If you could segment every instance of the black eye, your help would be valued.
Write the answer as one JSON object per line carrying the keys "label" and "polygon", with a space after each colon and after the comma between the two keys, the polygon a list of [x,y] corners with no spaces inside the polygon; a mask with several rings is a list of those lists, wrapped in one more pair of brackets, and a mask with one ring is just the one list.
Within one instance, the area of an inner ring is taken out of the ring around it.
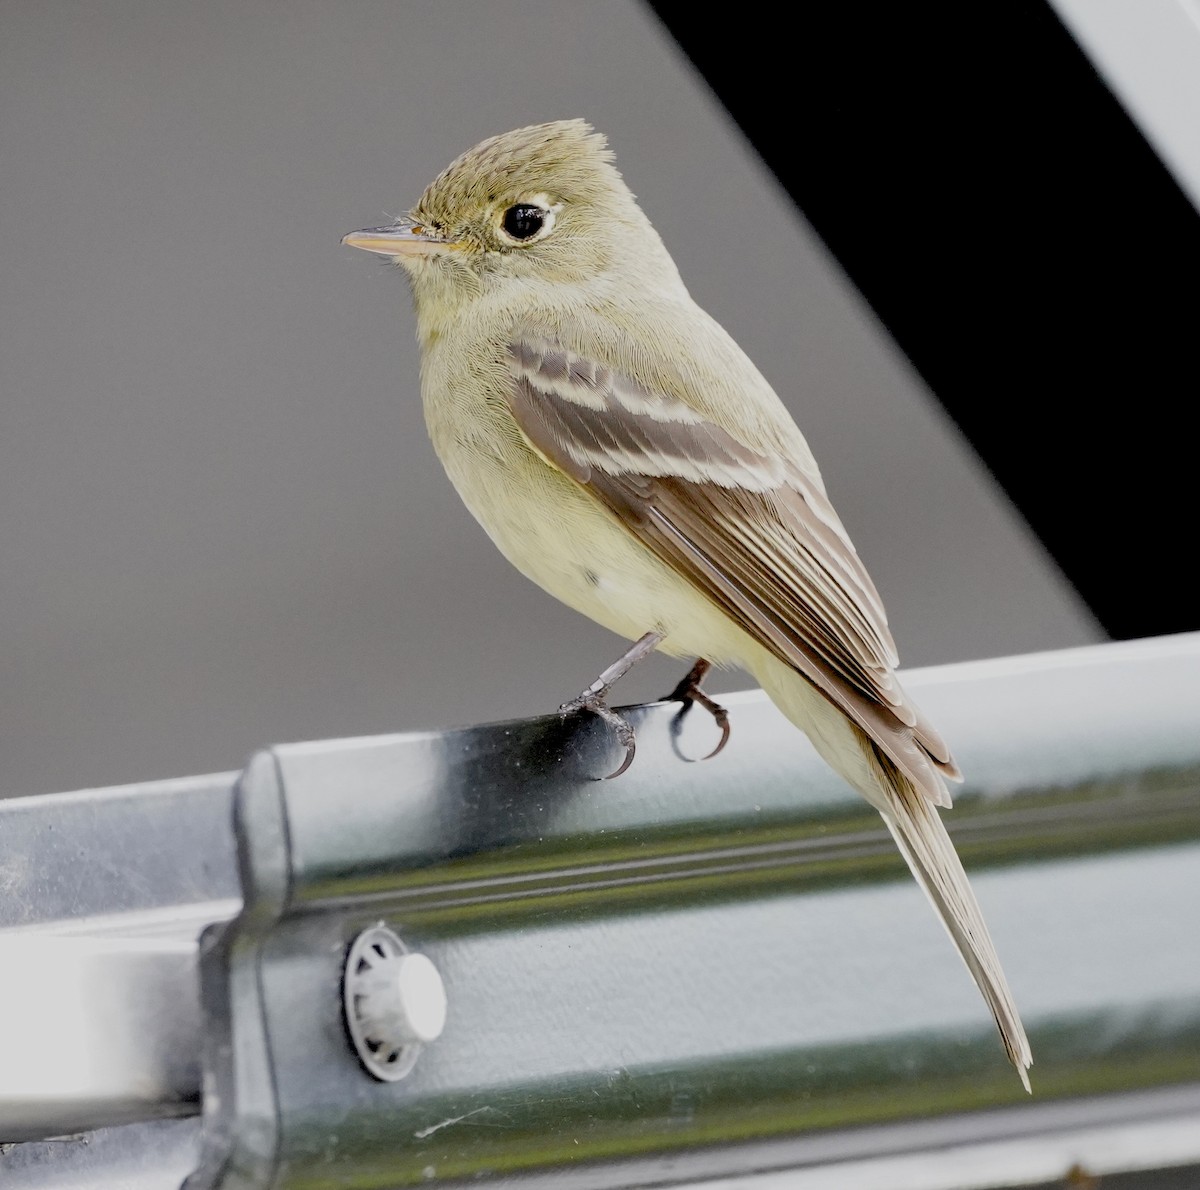
{"label": "black eye", "polygon": [[542,229],[546,219],[547,213],[542,207],[528,204],[519,204],[511,207],[505,212],[503,219],[503,228],[510,237],[516,240],[527,240],[538,234]]}

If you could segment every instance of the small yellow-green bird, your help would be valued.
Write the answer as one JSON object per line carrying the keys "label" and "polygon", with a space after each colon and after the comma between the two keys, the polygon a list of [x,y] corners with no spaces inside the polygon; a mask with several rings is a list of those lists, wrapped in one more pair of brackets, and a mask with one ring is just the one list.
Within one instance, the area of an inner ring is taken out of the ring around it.
{"label": "small yellow-green bird", "polygon": [[951,805],[945,780],[962,780],[945,741],[902,690],[894,671],[898,659],[879,596],[828,498],[810,448],[774,391],[734,340],[692,300],[667,250],[613,164],[605,139],[580,119],[521,128],[484,141],[455,160],[427,189],[408,218],[346,236],[343,243],[391,258],[407,270],[415,300],[425,416],[434,447],[465,504],[506,557],[527,577],[570,606],[637,644],[567,708],[596,710],[619,730],[632,758],[632,732],[602,701],[610,685],[634,660],[655,648],[697,662],[697,680],[708,661],[747,669],[833,768],[879,811],[995,1016],[1005,1049],[1028,1091],[1031,1051],[986,924],[936,808]]}

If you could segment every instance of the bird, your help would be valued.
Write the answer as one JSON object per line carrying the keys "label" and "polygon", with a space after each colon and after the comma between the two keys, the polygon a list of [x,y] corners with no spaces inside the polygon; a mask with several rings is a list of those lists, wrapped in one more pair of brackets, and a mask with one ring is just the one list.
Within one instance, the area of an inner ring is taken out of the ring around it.
{"label": "bird", "polygon": [[584,120],[570,118],[520,128],[484,140],[451,162],[402,219],[350,233],[341,241],[403,267],[414,300],[425,421],[434,448],[463,502],[505,557],[539,587],[634,645],[563,710],[593,710],[614,726],[633,759],[633,731],[604,701],[614,680],[651,651],[698,661],[680,696],[700,696],[698,679],[710,663],[747,670],[829,765],[878,811],[991,1010],[1006,1054],[1029,1092],[1030,1045],[979,906],[938,811],[952,805],[947,783],[963,779],[945,741],[897,679],[898,655],[879,594],[831,503],[811,449],[781,399],[735,340],[691,298],[671,255],[618,170],[606,138]]}

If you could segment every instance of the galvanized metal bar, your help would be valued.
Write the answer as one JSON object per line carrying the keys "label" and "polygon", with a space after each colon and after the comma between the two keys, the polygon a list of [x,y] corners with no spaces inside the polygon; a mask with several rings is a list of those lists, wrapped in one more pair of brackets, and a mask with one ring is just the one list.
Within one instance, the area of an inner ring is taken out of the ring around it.
{"label": "galvanized metal bar", "polygon": [[0,1113],[5,1141],[53,1136],[80,1128],[195,1112],[200,1081],[200,1020],[195,941],[138,938],[36,937],[28,936],[0,940],[5,975],[0,993],[0,1016],[5,1034],[0,1072]]}
{"label": "galvanized metal bar", "polygon": [[[1200,1161],[1181,1138],[1200,1134],[1200,962],[1193,912],[1200,896],[1200,635],[911,672],[905,681],[953,742],[969,780],[948,820],[980,895],[1034,1040],[1034,1101],[1025,1103],[969,982],[877,821],[757,692],[730,697],[734,740],[714,762],[688,763],[708,750],[712,724],[661,705],[632,710],[640,734],[637,764],[617,782],[598,782],[618,751],[600,723],[552,718],[459,731],[276,747],[255,760],[233,791],[230,777],[0,804],[0,867],[17,896],[0,904],[0,1031],[16,1027],[2,1000],[20,937],[192,939],[206,921],[202,987],[206,1114],[201,1167],[188,1186],[311,1186],[313,1177],[359,1186],[506,1178],[519,1185],[633,1186],[801,1167],[862,1178],[813,1184],[870,1186],[871,1172],[934,1150],[960,1153],[956,1186],[979,1186],[980,1152],[1031,1152],[1020,1138],[1053,1133],[1116,1172],[1157,1149],[1162,1165]],[[355,935],[381,920],[434,961],[449,994],[449,1023],[398,1083],[372,1081],[352,1052],[341,1016],[342,962]],[[130,1118],[120,1081],[136,1064],[115,1062],[112,1083],[75,1118],[48,1110],[41,1126],[92,1128]],[[201,1026],[167,976],[146,976],[176,1006],[180,1033],[148,1031],[147,1049],[182,1048]],[[40,1127],[20,1071],[0,1073],[0,1132],[19,1103],[24,1137]],[[170,1092],[142,1097],[141,1118],[198,1107],[198,1086],[181,1089],[177,1076]],[[48,1169],[25,1143],[7,1153],[11,1168]],[[125,941],[131,966],[96,976],[111,991],[127,984],[137,950]],[[136,1134],[152,1149],[161,1132],[108,1130],[111,1153]],[[45,1028],[35,996],[24,994],[24,1026]],[[1015,1159],[999,1162],[1023,1186],[1035,1175]],[[188,946],[174,980],[189,980]]]}
{"label": "galvanized metal bar", "polygon": [[239,773],[234,772],[0,801],[0,931],[25,927],[43,931],[127,932],[134,920],[153,932],[157,920],[167,929],[180,910],[203,919],[208,902],[240,904],[235,841],[231,833],[233,790]]}
{"label": "galvanized metal bar", "polygon": [[[202,929],[236,915],[242,904],[232,825],[233,789],[237,774],[0,801],[0,1143],[89,1131],[127,1122],[197,1113],[200,1107],[202,1027],[196,943]],[[13,1159],[0,1156],[0,1174]]]}

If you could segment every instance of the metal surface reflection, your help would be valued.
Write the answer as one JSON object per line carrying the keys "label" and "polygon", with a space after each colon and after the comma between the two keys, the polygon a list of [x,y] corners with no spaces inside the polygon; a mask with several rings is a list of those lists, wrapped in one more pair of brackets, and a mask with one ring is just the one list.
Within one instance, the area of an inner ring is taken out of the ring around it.
{"label": "metal surface reflection", "polygon": [[[617,782],[594,780],[612,768],[614,742],[599,723],[548,718],[448,732],[281,746],[258,754],[244,772],[0,804],[0,1042],[0,1140],[0,1173],[19,1190],[66,1185],[173,1187],[190,1167],[189,1187],[386,1187],[487,1182],[578,1190],[730,1178],[732,1188],[1045,1186],[1078,1161],[1093,1175],[1140,1170],[1138,1185],[1173,1187],[1200,1167],[1200,954],[1194,924],[1200,876],[1200,635],[917,671],[905,679],[952,740],[970,780],[948,820],[996,938],[1035,1045],[1034,1098],[1027,1101],[999,1049],[989,1016],[872,811],[841,785],[758,693],[733,696],[734,739],[718,759],[701,764],[716,729],[697,715],[674,737],[674,706],[637,707],[638,763]],[[381,921],[428,959],[446,993],[444,1031],[418,1020],[421,1056],[403,1080],[379,1083],[359,1063],[345,1029],[342,972],[353,938]],[[201,1110],[203,1123],[162,1118]]]}
{"label": "metal surface reflection", "polygon": [[[246,1184],[392,1186],[520,1175],[565,1186],[638,1185],[741,1170],[748,1146],[769,1146],[773,1165],[797,1164],[830,1131],[949,1116],[1009,1106],[1018,1132],[1071,1098],[1188,1083],[1200,1069],[1200,954],[1181,943],[1184,913],[1200,899],[1200,637],[947,668],[910,675],[910,686],[954,742],[970,781],[949,819],[1031,1028],[1036,1105],[1027,1105],[995,1042],[990,1021],[872,812],[823,768],[804,742],[757,693],[728,699],[736,727],[728,750],[706,765],[680,759],[706,752],[703,720],[672,741],[672,706],[637,708],[638,763],[617,783],[593,780],[612,768],[611,742],[601,725],[553,718],[445,733],[282,747],[260,755],[239,783],[237,821],[247,911],[207,949],[205,989],[217,1103],[203,1169],[188,1186],[209,1186],[236,1169]],[[370,1083],[348,1046],[336,1014],[340,966],[352,937],[382,920],[436,962],[450,999],[447,1028],[403,1083]]]}

